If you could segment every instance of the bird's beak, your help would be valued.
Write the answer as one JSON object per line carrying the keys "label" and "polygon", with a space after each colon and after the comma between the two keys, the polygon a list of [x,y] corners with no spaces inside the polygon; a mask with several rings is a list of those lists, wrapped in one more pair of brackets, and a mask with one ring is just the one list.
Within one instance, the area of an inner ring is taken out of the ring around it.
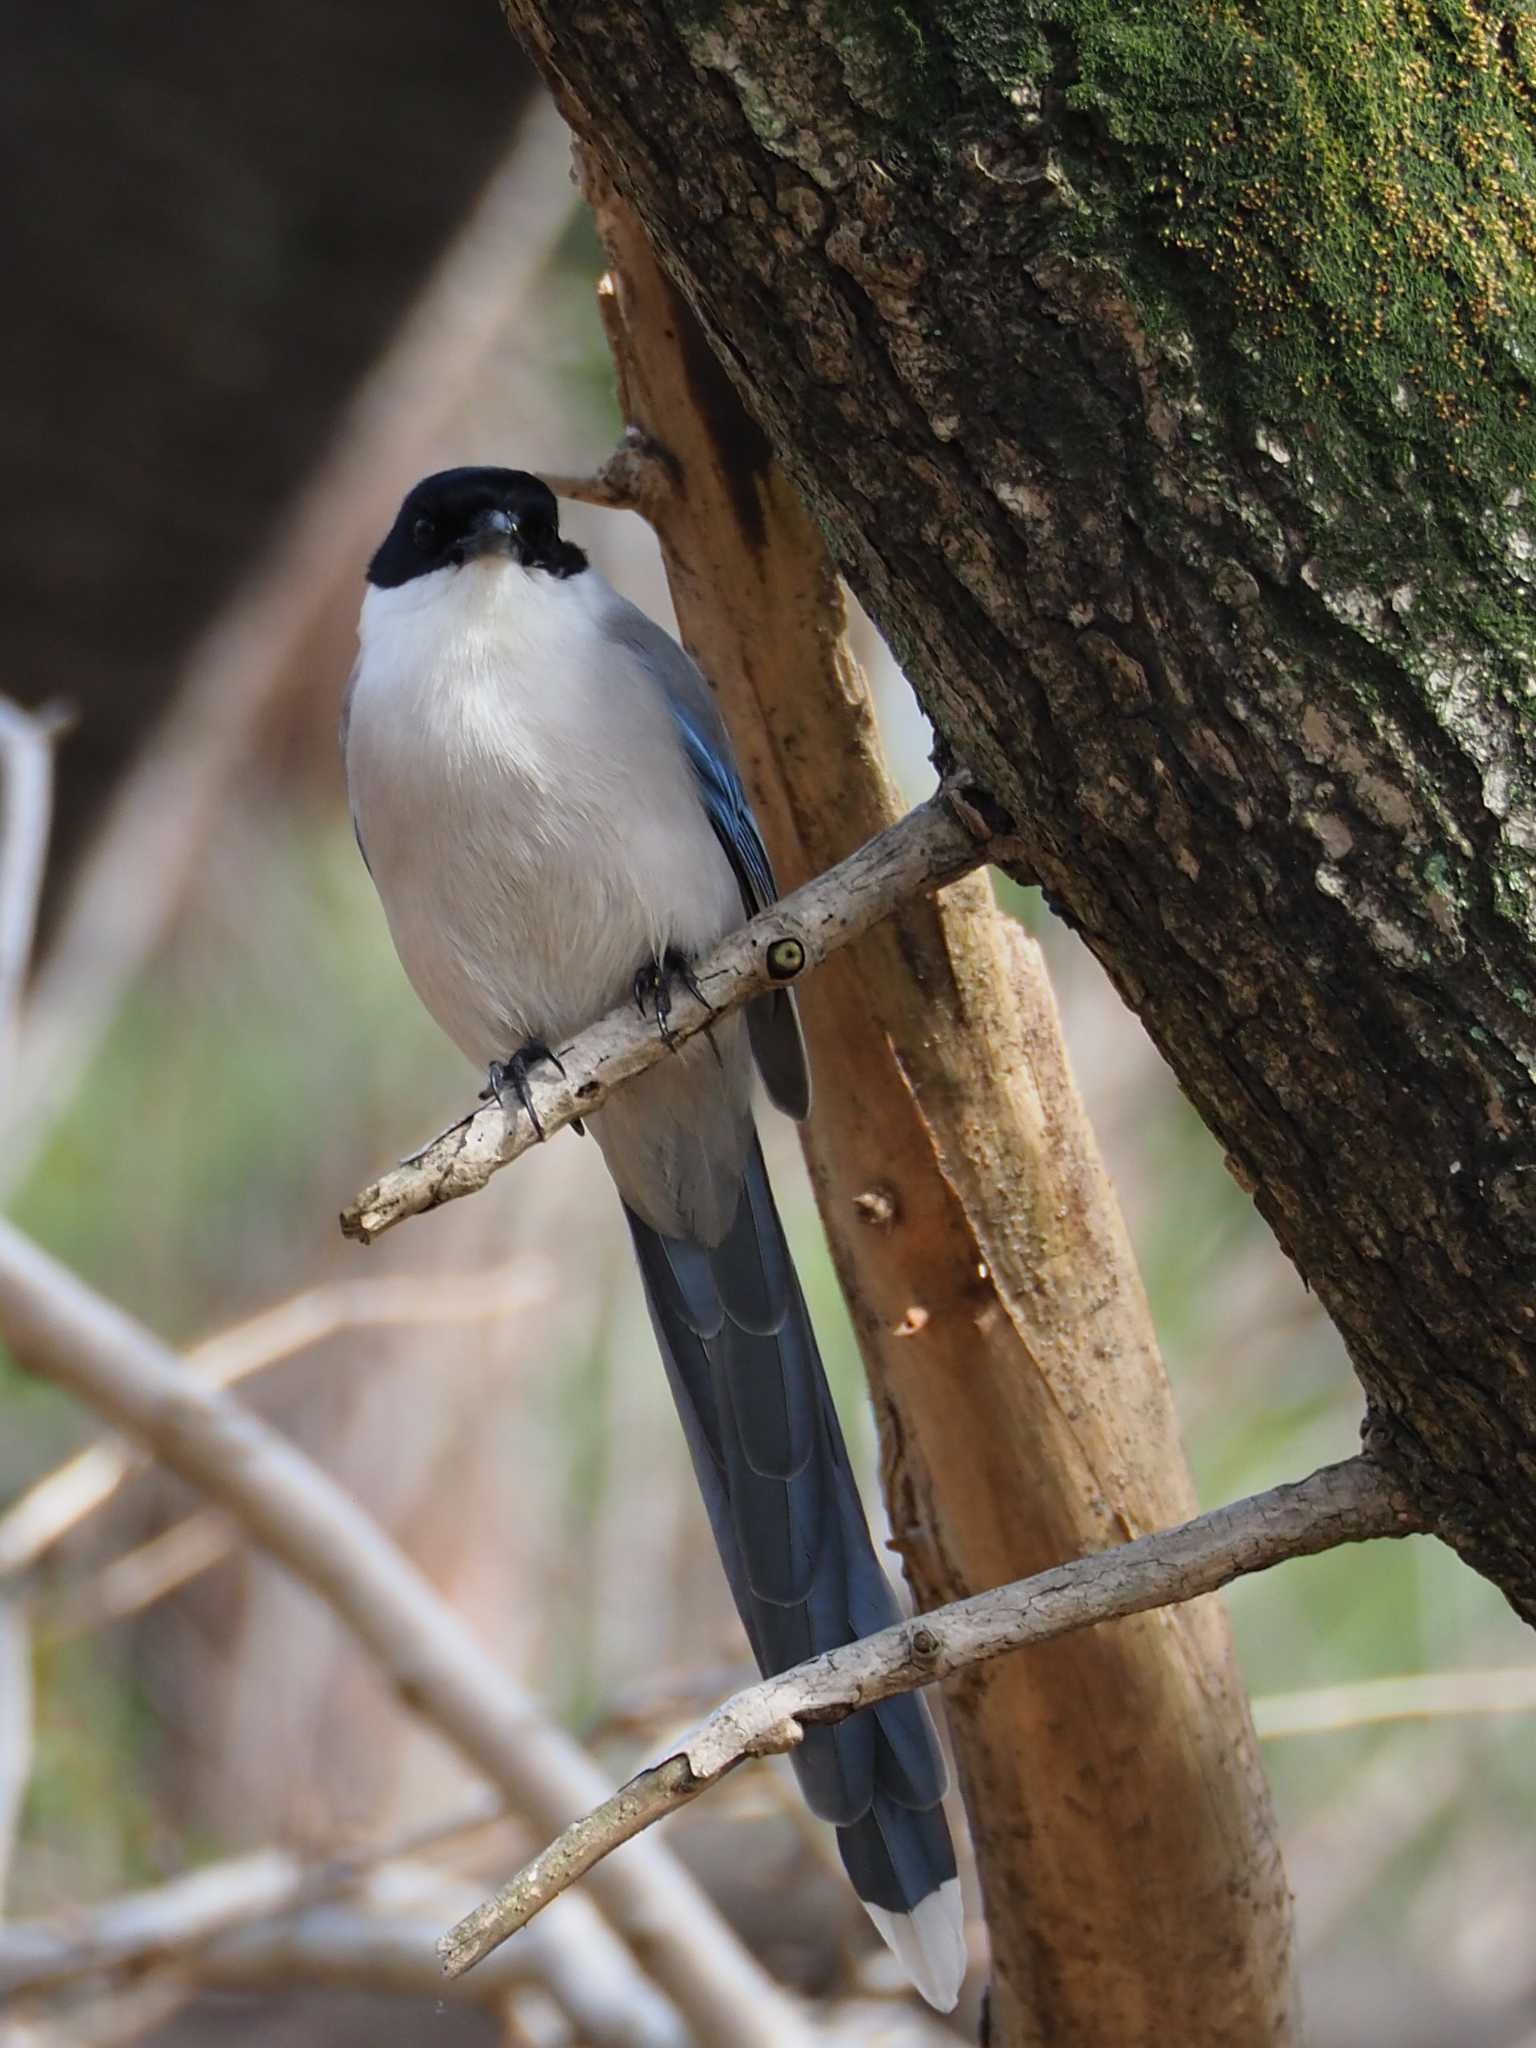
{"label": "bird's beak", "polygon": [[463,552],[466,559],[494,554],[511,555],[515,553],[518,525],[516,516],[499,507],[477,514],[470,532],[463,543]]}

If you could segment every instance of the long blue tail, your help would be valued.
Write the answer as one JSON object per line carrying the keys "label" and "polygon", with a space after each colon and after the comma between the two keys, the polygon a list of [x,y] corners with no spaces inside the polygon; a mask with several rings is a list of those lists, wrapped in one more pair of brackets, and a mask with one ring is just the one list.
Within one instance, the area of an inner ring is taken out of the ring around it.
{"label": "long blue tail", "polygon": [[[660,1234],[626,1209],[656,1334],[725,1571],[759,1667],[768,1675],[898,1621],[896,1598],[875,1555],[806,1309],[755,1138],[735,1219],[726,1238],[712,1250]],[[891,1699],[835,1725],[809,1728],[792,1756],[811,1810],[837,1827],[839,1850],[855,1889],[929,2001],[945,2010],[954,2005],[964,1964],[955,1858],[941,1806],[946,1773],[927,1711],[917,1694]]]}

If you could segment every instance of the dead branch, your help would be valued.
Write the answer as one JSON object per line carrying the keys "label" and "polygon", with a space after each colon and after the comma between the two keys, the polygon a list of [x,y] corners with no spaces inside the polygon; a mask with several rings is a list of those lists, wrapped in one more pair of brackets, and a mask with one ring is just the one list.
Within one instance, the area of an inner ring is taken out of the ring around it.
{"label": "dead branch", "polygon": [[544,473],[544,480],[557,497],[606,509],[645,511],[673,472],[671,460],[635,426],[627,425],[618,446],[591,476],[582,477]]}
{"label": "dead branch", "polygon": [[112,1558],[75,1585],[42,1604],[37,1623],[39,1638],[49,1647],[114,1626],[145,1611],[237,1553],[240,1534],[219,1511],[202,1507]]}
{"label": "dead branch", "polygon": [[33,1759],[33,1693],[31,1643],[25,1605],[10,1592],[0,1588],[0,1914],[4,1911],[7,1887]]}
{"label": "dead branch", "polygon": [[677,1753],[639,1775],[570,1828],[505,1887],[449,1931],[440,1944],[446,1974],[455,1977],[497,1946],[615,1848],[692,1800],[748,1758],[792,1750],[807,1724],[832,1722],[899,1692],[916,1689],[1030,1644],[1214,1592],[1234,1579],[1350,1542],[1409,1534],[1417,1527],[1399,1495],[1367,1457],[1357,1457],[1163,1531],[913,1618],[754,1685],[717,1708]]}
{"label": "dead branch", "polygon": [[[708,996],[703,1002],[686,989],[675,991],[668,1023],[670,1039],[683,1041],[752,997],[795,981],[913,896],[955,879],[988,859],[987,843],[942,792],[863,845],[845,860],[730,934],[695,965],[695,977]],[[491,1103],[436,1139],[424,1152],[369,1186],[341,1215],[343,1233],[366,1243],[401,1221],[475,1191],[539,1140],[528,1117]],[[564,1070],[540,1066],[529,1081],[534,1109],[545,1136],[597,1108],[620,1083],[670,1054],[654,1023],[627,1002],[556,1050]]]}
{"label": "dead branch", "polygon": [[[445,1988],[435,1954],[430,1906],[413,1915],[364,1913],[341,1904],[312,1908],[288,1920],[260,1924],[212,1943],[199,1962],[202,1983],[227,1989],[289,1991],[295,1984],[326,1985],[440,2000]],[[482,1995],[471,1988],[470,2004],[495,2009],[511,1994],[534,1985],[546,1991],[565,2012],[576,2038],[597,2048],[684,2048],[690,2037],[656,1993],[632,1968],[618,1978],[604,1969],[602,1956],[579,1941],[563,1938],[534,1959],[519,1960]],[[589,1926],[618,1948],[595,1915]]]}
{"label": "dead branch", "polygon": [[[433,1941],[443,1915],[473,1894],[463,1880],[439,1868],[393,1859],[370,1868],[365,1857],[314,1861],[272,1850],[217,1863],[162,1885],[54,1919],[12,1922],[0,1928],[0,1994],[10,1999],[56,1991],[91,1977],[161,1972],[171,1965],[187,1988],[329,1983],[433,1997],[444,1989]],[[517,1988],[538,1984],[564,2009],[580,2038],[611,2048],[684,2048],[687,2036],[679,2018],[640,1972],[593,1905],[573,1897],[538,1930],[548,1938],[506,1953],[503,1967],[468,1987],[471,2003],[492,2007]]]}
{"label": "dead branch", "polygon": [[1321,1734],[1392,1721],[1479,1717],[1536,1712],[1536,1667],[1512,1667],[1409,1673],[1258,1696],[1253,1702],[1254,1725],[1261,1740],[1269,1741]]}
{"label": "dead branch", "polygon": [[63,2017],[45,2019],[29,2011],[30,2001],[22,2002],[14,2018],[10,2007],[0,2008],[0,2048],[133,2048],[167,2024],[196,1996],[195,1988],[173,1967],[149,1970],[132,1984],[117,1984],[105,1995],[72,2002]]}
{"label": "dead branch", "polygon": [[[441,1599],[434,1587],[358,1505],[282,1436],[223,1393],[191,1379],[164,1345],[8,1225],[0,1221],[0,1337],[23,1366],[65,1388],[142,1444],[236,1520],[249,1536],[311,1588],[367,1648],[408,1706],[438,1729],[540,1827],[558,1832],[570,1814],[598,1803],[607,1791],[601,1772],[578,1745],[544,1719]],[[793,2008],[736,1941],[668,1852],[647,1842],[628,1857],[604,1864],[595,1886],[598,1901],[704,2040],[730,2040],[744,2048],[797,2048],[807,2037]]]}
{"label": "dead branch", "polygon": [[[531,1260],[520,1260],[489,1272],[424,1276],[388,1276],[365,1282],[327,1283],[306,1289],[197,1343],[182,1355],[181,1366],[214,1386],[227,1387],[346,1330],[400,1325],[472,1322],[521,1312],[547,1296],[550,1276]],[[126,1479],[148,1461],[133,1444],[110,1438],[85,1447],[23,1491],[0,1516],[0,1580],[31,1571],[62,1538],[107,1503]]]}

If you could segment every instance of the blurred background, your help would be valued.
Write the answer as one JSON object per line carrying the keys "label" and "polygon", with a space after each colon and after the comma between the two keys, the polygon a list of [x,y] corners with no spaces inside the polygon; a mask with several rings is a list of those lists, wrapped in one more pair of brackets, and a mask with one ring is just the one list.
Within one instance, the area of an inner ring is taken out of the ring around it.
{"label": "blurred background", "polygon": [[[622,1774],[746,1674],[743,1649],[700,1514],[607,1183],[593,1149],[564,1134],[485,1192],[362,1251],[339,1238],[334,1215],[359,1184],[465,1107],[478,1085],[407,990],[346,822],[334,734],[366,556],[417,475],[465,459],[577,473],[601,460],[619,427],[593,297],[599,254],[570,187],[563,134],[489,0],[445,10],[414,0],[276,0],[260,11],[75,0],[0,20],[8,403],[0,417],[0,689],[23,704],[69,704],[34,994],[1,1115],[0,1182],[16,1223],[160,1335],[246,1378],[245,1397],[355,1491],[547,1712]],[[474,1833],[474,1781],[444,1745],[412,1723],[318,1605],[161,1474],[31,1491],[98,1433],[68,1401],[0,1360],[0,1598],[24,1598],[33,1628],[36,1739],[3,1887],[13,1916],[51,1916],[275,1843],[320,1854],[464,1820],[445,1869],[504,1876],[527,1844],[513,1823]],[[1414,1540],[1300,1563],[1236,1587],[1229,1600],[1287,1842],[1312,2039],[1321,2048],[1529,2048],[1536,2040],[1531,1719],[1532,1646],[1497,1595],[1433,1543]],[[1252,1491],[1355,1449],[1361,1403],[1339,1344],[1090,958],[1028,896],[1006,898],[1046,943],[1074,1062],[1141,1256],[1204,1505]],[[0,2009],[8,2040],[155,2044],[575,2041],[568,2017],[532,1992],[495,2015],[376,1982],[266,1983],[250,1979],[194,1995],[172,1972],[90,1979]],[[861,1997],[860,2040],[956,2038],[909,2008],[780,1770],[745,1770],[668,1832],[766,1966],[837,2011]],[[769,1152],[856,1454],[873,1471],[859,1372],[790,1131],[776,1123]],[[654,546],[638,520],[572,508],[569,527],[628,595],[670,619]],[[931,783],[923,723],[870,628],[858,625],[896,758],[914,797]],[[1389,1679],[1457,1673],[1448,1713],[1406,1716]]]}

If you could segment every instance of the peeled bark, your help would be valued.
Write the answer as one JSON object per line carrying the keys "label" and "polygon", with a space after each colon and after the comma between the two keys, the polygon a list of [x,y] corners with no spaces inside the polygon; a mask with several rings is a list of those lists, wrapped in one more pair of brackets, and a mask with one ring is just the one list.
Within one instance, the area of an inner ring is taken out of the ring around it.
{"label": "peeled bark", "polygon": [[1319,14],[1062,0],[1001,10],[954,0],[918,14],[860,0],[800,10],[772,0],[646,0],[619,10],[506,0],[573,127],[595,145],[917,688],[945,743],[1010,815],[1036,877],[1134,1005],[1279,1238],[1338,1322],[1369,1397],[1369,1441],[1443,1535],[1536,1617],[1536,1132],[1536,979],[1530,968],[1536,827],[1530,536],[1522,522],[1536,445],[1523,379],[1535,343],[1530,28],[1484,9]]}
{"label": "peeled bark", "polygon": [[[929,1608],[1186,1519],[1195,1505],[1148,1309],[1117,1207],[1069,1072],[1039,951],[996,909],[988,882],[977,876],[907,904],[807,980],[801,999],[816,1094],[804,1144],[825,1228],[871,1381],[896,1544],[921,1607]],[[1296,2037],[1289,1900],[1271,1811],[1222,1607],[1201,1601],[1084,1632],[968,1672],[944,1688],[991,1942],[990,2043],[1003,2048],[1057,2041],[1139,2048],[1175,2038],[1187,2048],[1286,2048]],[[843,644],[844,606],[820,537],[719,370],[638,225],[587,152],[583,177],[611,267],[602,297],[625,423],[658,453],[626,453],[606,474],[644,510],[659,535],[683,637],[719,692],[782,888],[824,871],[899,816],[866,689]]]}

